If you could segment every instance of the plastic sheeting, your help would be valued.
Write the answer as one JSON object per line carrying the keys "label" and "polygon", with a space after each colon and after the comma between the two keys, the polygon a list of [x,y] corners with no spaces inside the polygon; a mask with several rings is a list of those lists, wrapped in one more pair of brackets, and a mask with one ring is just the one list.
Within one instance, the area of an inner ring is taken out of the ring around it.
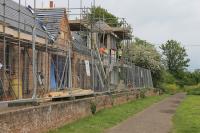
{"label": "plastic sheeting", "polygon": [[51,83],[51,90],[56,90],[57,87],[55,73],[55,67],[54,63],[51,63],[51,74],[50,72],[51,76],[50,74],[51,81],[50,85]]}
{"label": "plastic sheeting", "polygon": [[64,89],[68,87],[68,76],[69,72],[68,74],[69,68],[68,70],[69,66],[69,60],[68,58],[67,63],[65,67],[66,57],[57,56],[59,57],[57,57],[56,57],[52,60],[54,60],[51,65],[51,89],[54,90],[59,88],[60,89]]}

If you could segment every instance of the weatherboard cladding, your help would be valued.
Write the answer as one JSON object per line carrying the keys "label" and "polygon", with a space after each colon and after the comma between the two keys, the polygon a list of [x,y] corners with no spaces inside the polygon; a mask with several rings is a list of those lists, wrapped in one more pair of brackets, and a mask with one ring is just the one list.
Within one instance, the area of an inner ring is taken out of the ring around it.
{"label": "weatherboard cladding", "polygon": [[[32,34],[32,30],[34,25],[34,15],[27,9],[28,8],[21,5],[20,8],[18,3],[11,0],[5,0],[5,21],[8,25],[10,27],[17,30],[19,29],[19,21],[20,23],[20,30],[29,34]],[[41,28],[40,24],[36,22],[36,34],[37,36],[45,38],[46,36],[46,35],[45,31]],[[0,0],[0,21],[4,22],[4,5],[3,7],[4,1],[2,0]],[[20,21],[19,18],[19,7],[20,9]]]}
{"label": "weatherboard cladding", "polygon": [[64,8],[47,8],[49,9],[44,8],[42,9],[36,9],[37,18],[43,22],[43,23],[46,27],[48,32],[49,32],[56,38],[57,38],[61,29],[60,28],[60,24],[62,20],[63,16],[64,18],[66,14],[66,9]]}

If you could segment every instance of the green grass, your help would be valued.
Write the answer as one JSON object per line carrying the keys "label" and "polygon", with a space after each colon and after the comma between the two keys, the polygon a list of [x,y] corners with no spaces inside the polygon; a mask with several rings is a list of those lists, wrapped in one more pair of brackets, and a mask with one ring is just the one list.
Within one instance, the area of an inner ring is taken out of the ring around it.
{"label": "green grass", "polygon": [[141,111],[147,107],[167,97],[167,95],[162,95],[164,96],[159,96],[149,97],[130,102],[122,105],[114,106],[113,108],[109,109],[105,109],[99,112],[92,116],[90,116],[72,123],[60,128],[49,132],[50,133],[102,133],[104,130],[114,126],[119,123],[131,116]]}
{"label": "green grass", "polygon": [[184,102],[180,105],[173,119],[174,125],[173,133],[200,133],[200,96],[190,96],[192,95],[188,96],[187,97]]}

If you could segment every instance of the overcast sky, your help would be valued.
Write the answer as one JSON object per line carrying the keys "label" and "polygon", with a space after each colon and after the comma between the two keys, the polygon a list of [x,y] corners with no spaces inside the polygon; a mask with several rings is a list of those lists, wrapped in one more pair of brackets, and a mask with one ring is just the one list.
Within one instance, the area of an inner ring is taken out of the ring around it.
{"label": "overcast sky", "polygon": [[[130,23],[133,27],[134,35],[148,41],[156,44],[160,44],[165,42],[170,39],[174,39],[182,43],[186,47],[188,55],[191,60],[190,65],[191,70],[195,69],[200,68],[200,62],[198,59],[200,56],[200,0],[96,0],[96,5],[100,5],[105,8],[110,12],[114,14],[119,17],[127,18],[128,23]],[[56,7],[67,7],[67,0],[54,0]],[[70,0],[70,7],[80,7],[80,0]],[[89,7],[94,0],[83,0],[83,6]],[[49,0],[43,0],[43,6],[47,8]],[[37,0],[37,6],[40,7],[42,6],[42,0]],[[33,2],[33,0],[27,0],[27,4]],[[21,1],[25,4],[24,0]]]}

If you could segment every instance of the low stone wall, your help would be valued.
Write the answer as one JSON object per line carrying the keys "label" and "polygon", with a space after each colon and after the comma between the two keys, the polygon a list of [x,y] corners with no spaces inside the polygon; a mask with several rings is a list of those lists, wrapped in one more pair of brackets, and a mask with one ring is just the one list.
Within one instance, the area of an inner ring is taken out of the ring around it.
{"label": "low stone wall", "polygon": [[[108,96],[108,95],[94,97],[85,99],[70,101],[59,102],[53,103],[47,103],[43,105],[33,107],[29,107],[12,111],[1,113],[0,114],[0,133],[39,133],[47,131],[50,129],[56,128],[84,117],[91,115],[91,102],[95,102],[97,107],[97,111],[101,110],[102,109],[112,107],[113,105],[117,105],[122,104],[135,99],[139,96],[138,95],[136,91],[133,91],[129,92],[125,92]],[[148,96],[152,95],[156,95],[153,91],[149,91],[148,93],[147,91]]]}

